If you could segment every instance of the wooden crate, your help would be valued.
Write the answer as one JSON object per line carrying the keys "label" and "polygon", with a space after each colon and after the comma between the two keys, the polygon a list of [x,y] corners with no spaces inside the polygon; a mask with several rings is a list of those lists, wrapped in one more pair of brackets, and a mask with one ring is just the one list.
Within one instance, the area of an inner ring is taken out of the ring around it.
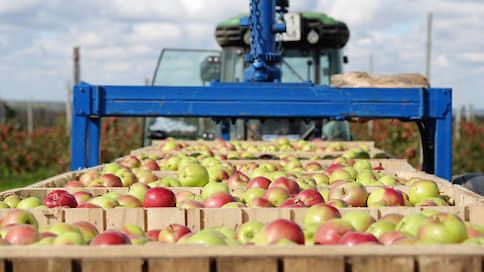
{"label": "wooden crate", "polygon": [[331,246],[314,246],[310,247],[296,246],[270,246],[258,247],[254,246],[234,247],[215,246],[207,247],[196,245],[175,245],[162,244],[149,246],[113,246],[108,248],[83,246],[47,247],[0,247],[0,270],[5,271],[118,271],[141,272],[174,271],[197,271],[201,272],[244,271],[256,272],[261,271],[273,272],[304,271],[333,271],[337,272],[356,271],[409,271],[413,272],[422,271],[482,271],[483,265],[484,247],[455,245],[413,246],[371,246],[365,245],[353,247]]}

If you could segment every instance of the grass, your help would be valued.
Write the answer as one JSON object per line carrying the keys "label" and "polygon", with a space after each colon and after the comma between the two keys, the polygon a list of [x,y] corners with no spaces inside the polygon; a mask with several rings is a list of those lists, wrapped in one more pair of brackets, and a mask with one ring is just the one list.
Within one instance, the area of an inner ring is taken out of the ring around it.
{"label": "grass", "polygon": [[38,169],[40,170],[33,173],[28,173],[20,174],[12,176],[4,177],[6,176],[0,176],[0,192],[6,190],[15,188],[24,187],[40,181],[53,176],[58,173],[56,173],[50,170],[44,169]]}

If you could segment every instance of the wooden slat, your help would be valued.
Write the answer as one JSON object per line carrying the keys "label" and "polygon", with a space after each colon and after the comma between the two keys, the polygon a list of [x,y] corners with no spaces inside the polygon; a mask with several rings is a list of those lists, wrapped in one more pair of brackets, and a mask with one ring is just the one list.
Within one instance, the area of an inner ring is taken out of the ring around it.
{"label": "wooden slat", "polygon": [[435,256],[430,257],[424,256],[426,257],[418,257],[418,271],[441,272],[450,271],[473,272],[478,272],[482,271],[482,257],[473,257],[471,256],[467,257]]}
{"label": "wooden slat", "polygon": [[133,224],[145,229],[145,210],[142,208],[114,208],[105,210],[106,216],[106,229],[118,229],[127,224]]}
{"label": "wooden slat", "polygon": [[309,257],[287,257],[283,259],[283,272],[296,271],[314,272],[318,271],[345,272],[345,261],[343,256],[337,257],[318,257],[313,256]]}
{"label": "wooden slat", "polygon": [[192,230],[192,232],[197,232],[201,230],[200,225],[201,227],[201,219],[202,217],[201,213],[201,209],[197,208],[191,208],[185,210],[186,218],[186,226]]}
{"label": "wooden slat", "polygon": [[114,271],[119,272],[143,272],[143,259],[128,259],[114,258],[112,259],[83,259],[81,262],[82,272],[112,272]]}
{"label": "wooden slat", "polygon": [[220,227],[224,226],[235,229],[235,228],[243,223],[242,211],[238,208],[210,208],[206,209],[201,209],[202,219],[201,217],[202,228]]}
{"label": "wooden slat", "polygon": [[39,228],[57,223],[59,223],[64,222],[63,211],[65,209],[59,208],[55,208],[53,209],[32,209],[28,210],[31,211],[36,218],[39,224]]}
{"label": "wooden slat", "polygon": [[101,232],[106,230],[104,209],[98,208],[80,208],[78,209],[66,209],[64,212],[64,222],[69,223],[74,223],[80,221],[86,221],[92,224]]}
{"label": "wooden slat", "polygon": [[[415,271],[415,263],[413,257],[391,257],[393,256],[377,257],[368,256],[366,257],[351,257],[347,259],[348,264],[353,272],[365,272],[369,271],[376,272],[411,272]],[[420,271],[426,271],[425,269]]]}
{"label": "wooden slat", "polygon": [[12,268],[13,272],[26,272],[39,271],[60,272],[69,272],[73,271],[72,267],[72,263],[70,259],[60,259],[56,258],[44,259],[31,258],[27,259],[12,259]]}
{"label": "wooden slat", "polygon": [[[273,272],[278,272],[278,262],[277,258],[271,258],[269,257],[261,258],[254,257],[252,258],[221,257],[216,259],[216,271],[219,272]],[[296,271],[301,271],[300,269]]]}
{"label": "wooden slat", "polygon": [[244,222],[251,221],[258,221],[264,223],[268,223],[274,220],[279,218],[292,220],[292,209],[282,208],[255,208],[251,209],[247,208],[243,210],[243,216]]}
{"label": "wooden slat", "polygon": [[148,272],[194,272],[192,271],[201,272],[210,272],[210,258],[162,258],[160,259],[148,259]]}
{"label": "wooden slat", "polygon": [[484,225],[484,206],[469,206],[467,207],[466,208],[466,220],[474,224],[483,225]]}
{"label": "wooden slat", "polygon": [[180,224],[186,226],[186,222],[185,209],[169,208],[150,208],[146,209],[146,213],[147,227],[146,231],[153,229],[162,229],[166,227],[171,224]]}

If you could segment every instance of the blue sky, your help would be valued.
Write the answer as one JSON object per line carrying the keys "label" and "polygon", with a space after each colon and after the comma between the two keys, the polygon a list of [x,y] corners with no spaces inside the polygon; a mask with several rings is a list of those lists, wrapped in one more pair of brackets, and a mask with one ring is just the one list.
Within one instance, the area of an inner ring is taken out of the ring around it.
{"label": "blue sky", "polygon": [[[81,46],[82,79],[93,84],[114,84],[137,85],[143,84],[144,78],[152,76],[160,50],[168,47],[218,49],[213,33],[215,24],[242,11],[248,11],[249,0],[182,0],[178,1],[128,0],[71,0],[24,0],[20,1],[0,0],[0,98],[10,100],[43,100],[64,101],[66,97],[66,82],[72,79],[72,46]],[[379,74],[398,73],[424,73],[424,56],[426,15],[429,11],[434,13],[432,59],[430,82],[435,87],[456,87],[460,81],[461,90],[457,95],[461,103],[471,103],[478,108],[484,108],[484,5],[484,1],[419,0],[408,1],[394,0],[340,0],[336,1],[294,0],[290,2],[290,11],[313,11],[324,12],[347,23],[352,34],[344,53],[349,56],[350,63],[345,66],[345,71],[368,71],[369,53],[373,54],[374,72]]]}

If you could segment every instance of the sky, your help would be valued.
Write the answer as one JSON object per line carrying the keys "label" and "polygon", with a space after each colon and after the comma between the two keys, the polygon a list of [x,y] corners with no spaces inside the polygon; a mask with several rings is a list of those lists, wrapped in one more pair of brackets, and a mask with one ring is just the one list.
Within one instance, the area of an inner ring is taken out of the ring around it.
{"label": "sky", "polygon": [[[151,78],[162,48],[190,48],[219,49],[214,37],[215,24],[241,12],[248,12],[249,0],[89,0],[0,0],[0,98],[8,100],[33,100],[66,101],[67,82],[72,80],[72,47],[81,46],[81,79],[92,84],[143,85],[146,77]],[[454,103],[471,104],[480,109],[484,109],[484,0],[474,0],[291,0],[289,11],[311,11],[322,12],[347,23],[351,32],[350,39],[344,51],[350,62],[344,66],[345,72],[369,71],[369,55],[373,54],[373,72],[379,74],[402,73],[424,73],[427,12],[433,12],[432,47],[430,81],[433,87],[454,87]]]}

